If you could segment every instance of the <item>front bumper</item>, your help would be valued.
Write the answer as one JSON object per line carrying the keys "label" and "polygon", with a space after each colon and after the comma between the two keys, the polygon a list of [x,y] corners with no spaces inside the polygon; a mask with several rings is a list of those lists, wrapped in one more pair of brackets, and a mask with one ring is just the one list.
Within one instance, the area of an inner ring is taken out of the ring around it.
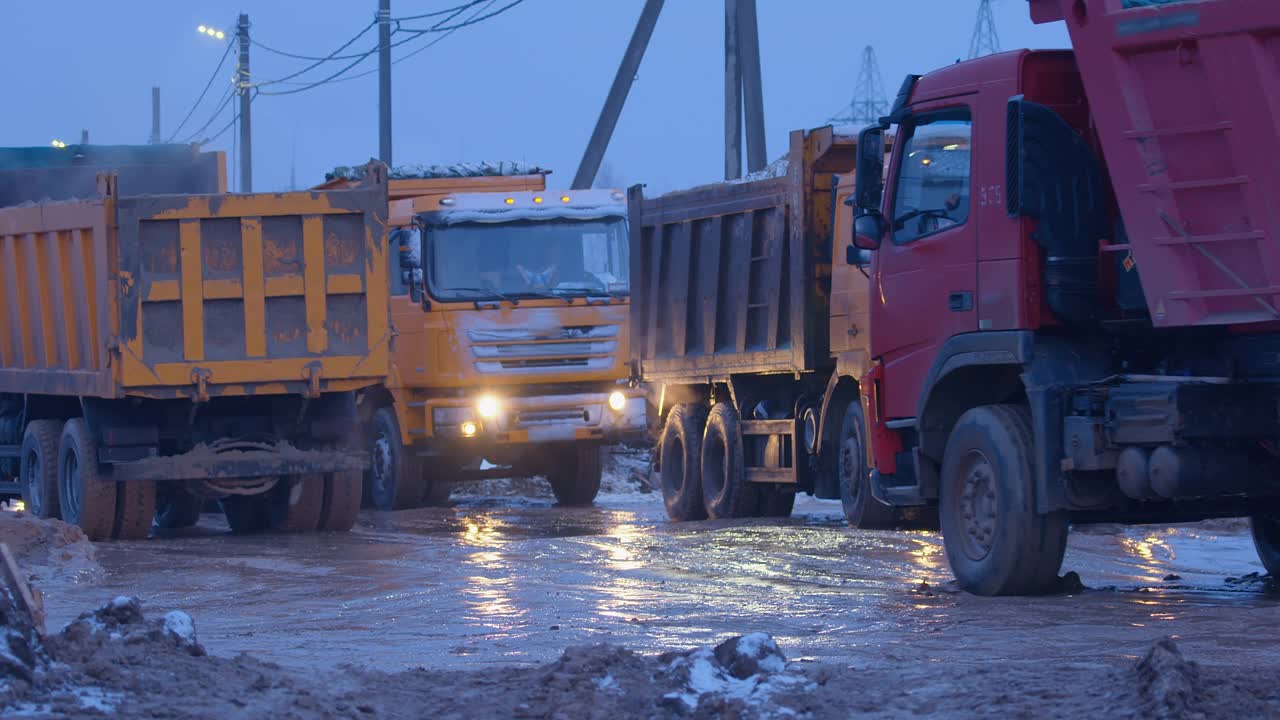
{"label": "front bumper", "polygon": [[[476,409],[476,398],[453,398],[432,400],[425,403],[427,437],[433,443],[474,443],[478,445],[514,445],[587,441],[620,442],[642,439],[646,428],[645,398],[642,390],[619,386],[604,392],[577,394],[509,397],[498,395],[499,411],[494,418],[481,418]],[[609,407],[609,397],[615,391],[623,393],[627,400],[621,412]],[[469,437],[464,435],[463,426],[469,422],[476,424],[476,433]]]}

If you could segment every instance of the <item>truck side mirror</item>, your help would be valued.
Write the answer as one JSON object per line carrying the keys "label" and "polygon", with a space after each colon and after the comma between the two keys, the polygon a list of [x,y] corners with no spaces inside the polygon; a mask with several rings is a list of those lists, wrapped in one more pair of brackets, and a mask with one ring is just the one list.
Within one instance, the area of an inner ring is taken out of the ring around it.
{"label": "truck side mirror", "polygon": [[[849,258],[854,257],[854,249],[872,251],[879,250],[886,227],[883,217],[878,210],[865,210],[854,219],[854,232],[853,243],[849,249]],[[851,260],[849,264],[859,264]]]}
{"label": "truck side mirror", "polygon": [[883,195],[884,161],[884,128],[879,125],[873,125],[865,128],[860,132],[858,140],[855,179],[854,203],[857,209],[864,211],[879,211]]}

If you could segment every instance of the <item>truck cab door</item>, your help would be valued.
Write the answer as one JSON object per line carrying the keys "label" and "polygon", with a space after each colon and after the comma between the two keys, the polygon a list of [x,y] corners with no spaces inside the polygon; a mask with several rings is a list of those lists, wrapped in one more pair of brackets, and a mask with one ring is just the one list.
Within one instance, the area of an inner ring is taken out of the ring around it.
{"label": "truck cab door", "polygon": [[971,184],[973,140],[971,112],[967,105],[951,101],[915,107],[900,127],[887,189],[886,234],[875,264],[877,292],[872,294],[872,354],[883,362],[885,391],[881,399],[886,419],[915,417],[924,382],[941,345],[955,335],[976,331],[978,225],[979,213],[972,212]]}

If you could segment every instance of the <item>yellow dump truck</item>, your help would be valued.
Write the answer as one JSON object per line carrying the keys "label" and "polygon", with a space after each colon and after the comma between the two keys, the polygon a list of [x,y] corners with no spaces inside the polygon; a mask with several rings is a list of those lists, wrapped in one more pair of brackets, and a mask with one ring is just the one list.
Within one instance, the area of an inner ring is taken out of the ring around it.
{"label": "yellow dump truck", "polygon": [[645,425],[644,393],[630,384],[628,336],[629,272],[625,195],[613,190],[546,192],[542,172],[508,174],[391,179],[391,322],[395,336],[390,373],[382,386],[362,391],[360,407],[367,424],[371,465],[365,485],[371,505],[386,510],[447,502],[452,483],[482,478],[545,475],[562,505],[591,504],[600,488],[602,444],[643,438]]}
{"label": "yellow dump truck", "polygon": [[194,524],[205,499],[218,499],[234,531],[349,530],[358,512],[368,457],[361,444],[355,393],[383,381],[388,371],[387,191],[383,166],[368,167],[369,182],[350,190],[242,195],[219,193],[126,196],[118,191],[116,175],[103,175],[95,198],[26,203],[0,209],[0,475],[15,476],[31,512],[77,524],[93,539],[145,537],[152,526],[175,527]]}

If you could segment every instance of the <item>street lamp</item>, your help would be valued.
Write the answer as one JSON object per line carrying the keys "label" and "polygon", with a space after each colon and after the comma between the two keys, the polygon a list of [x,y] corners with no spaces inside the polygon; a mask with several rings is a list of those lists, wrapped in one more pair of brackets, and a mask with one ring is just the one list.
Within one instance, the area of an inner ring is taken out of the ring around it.
{"label": "street lamp", "polygon": [[225,39],[225,32],[209,26],[203,25],[199,25],[197,29],[199,33],[206,35],[219,40]]}
{"label": "street lamp", "polygon": [[68,146],[65,142],[58,139],[53,139],[50,145],[55,148],[65,148]]}

